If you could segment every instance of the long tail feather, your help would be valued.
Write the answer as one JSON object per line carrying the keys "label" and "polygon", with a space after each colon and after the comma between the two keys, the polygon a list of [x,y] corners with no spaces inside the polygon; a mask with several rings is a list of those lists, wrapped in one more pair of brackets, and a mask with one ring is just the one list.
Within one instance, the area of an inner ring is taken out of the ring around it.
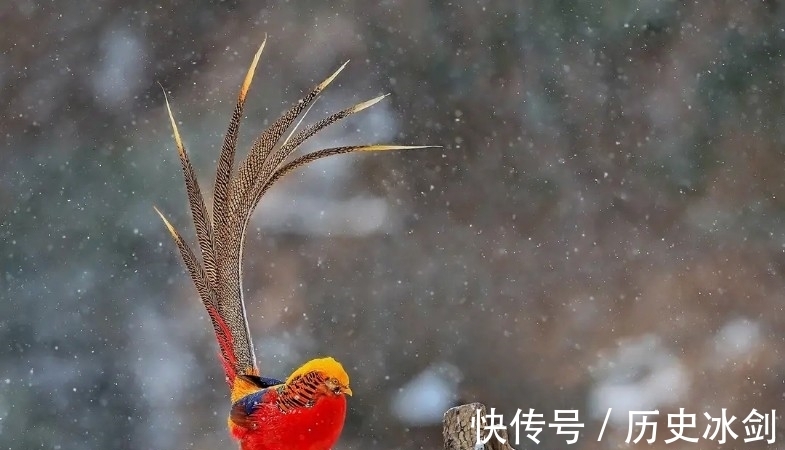
{"label": "long tail feather", "polygon": [[285,132],[299,116],[337,76],[349,62],[347,61],[329,77],[317,86],[280,117],[255,140],[247,157],[240,166],[236,175],[230,179],[226,205],[219,215],[216,210],[215,224],[221,224],[216,233],[216,264],[220,282],[217,287],[219,301],[218,310],[234,337],[237,366],[237,374],[253,374],[258,372],[251,339],[249,332],[241,285],[242,271],[242,250],[244,243],[244,229],[251,211],[241,206],[265,166],[265,162],[270,152]]}
{"label": "long tail feather", "polygon": [[274,170],[300,146],[308,139],[326,127],[362,110],[374,105],[389,95],[389,93],[358,104],[335,113],[303,129],[276,151],[270,155],[268,159],[257,175],[253,186],[246,195],[241,211],[243,214],[248,210],[248,217],[252,211],[255,204],[253,201],[256,196],[258,191],[262,190]]}
{"label": "long tail feather", "polygon": [[[260,199],[271,183],[270,179],[275,171],[280,168],[282,163],[301,145],[308,139],[323,129],[349,116],[372,106],[387,97],[388,93],[360,103],[332,114],[303,129],[293,137],[287,138],[286,142],[270,155],[255,177],[254,183],[248,190],[240,206],[238,215],[243,219],[241,233],[244,237],[248,223],[253,212]],[[334,154],[347,153],[357,151],[368,151],[410,148],[405,146],[380,146],[366,145],[364,146],[351,146],[332,149],[316,159]],[[315,159],[299,158],[298,166],[305,164]],[[279,178],[284,174],[297,167],[295,166],[280,174]]]}
{"label": "long tail feather", "polygon": [[164,96],[168,114],[173,131],[180,161],[184,175],[189,203],[196,230],[197,237],[208,281],[214,285],[216,281],[216,273],[213,230],[209,216],[194,169],[189,159],[183,143],[165,91]]}
{"label": "long tail feather", "polygon": [[231,180],[239,130],[245,103],[259,61],[267,40],[266,35],[252,61],[241,86],[236,105],[230,120],[222,147],[216,174],[213,209],[213,223],[217,230],[217,237],[214,241],[217,255],[215,260],[218,282],[216,286],[219,302],[209,315],[220,318],[221,329],[230,336],[230,340],[223,342],[219,341],[219,345],[232,348],[231,358],[223,358],[225,371],[232,381],[237,374],[249,375],[258,373],[254,351],[243,300],[240,275],[239,271],[228,270],[221,264],[227,259],[221,256],[232,250],[224,243],[233,239],[231,234],[227,234],[222,231],[230,228]]}
{"label": "long tail feather", "polygon": [[[242,373],[255,374],[256,370],[247,325],[243,333],[233,334],[220,312],[225,302],[221,301],[220,286],[224,284],[217,271],[215,239],[211,222],[193,167],[189,159],[165,92],[164,92],[167,109],[184,175],[189,203],[202,256],[203,267],[180,235],[165,218],[161,216],[179,248],[183,259],[210,317],[219,345],[221,357],[228,382],[232,385],[236,376],[242,367]],[[239,101],[244,101],[243,91],[247,91],[248,83],[243,85]],[[244,357],[242,366],[238,362],[238,354]]]}
{"label": "long tail feather", "polygon": [[194,282],[201,300],[206,305],[215,305],[215,299],[211,289],[205,272],[191,249],[178,232],[157,207],[154,207],[155,211],[161,218],[176,244],[186,267],[191,277]]}
{"label": "long tail feather", "polygon": [[286,145],[297,131],[304,120],[313,107],[319,99],[319,96],[309,106],[300,117],[296,124],[291,128],[290,132],[280,145]]}
{"label": "long tail feather", "polygon": [[[266,40],[266,36],[254,57],[241,86],[236,105],[232,114],[221,150],[216,175],[212,219],[207,209],[195,173],[184,146],[167,98],[166,105],[184,175],[189,202],[202,258],[202,264],[170,222],[156,209],[179,249],[181,256],[211,319],[220,349],[222,361],[229,385],[234,389],[236,376],[259,374],[253,349],[242,292],[242,258],[246,228],[251,214],[264,194],[277,181],[294,170],[315,160],[338,154],[363,151],[378,151],[429,148],[428,146],[366,145],[329,148],[304,155],[286,163],[291,154],[308,139],[326,127],[350,115],[376,104],[386,96],[377,97],[332,114],[297,132],[302,119],[292,128],[294,121],[308,112],[319,95],[345,67],[345,63],[285,112],[256,138],[247,156],[233,175],[233,168],[239,130],[247,95]],[[285,132],[291,128],[290,133],[279,143]]]}
{"label": "long tail feather", "polygon": [[198,293],[209,315],[215,331],[217,342],[219,343],[220,355],[228,383],[232,386],[236,376],[236,360],[234,356],[232,337],[224,321],[217,312],[217,303],[214,292],[211,288],[206,274],[196,257],[179,233],[166,218],[158,208],[153,207],[166,226],[177,246],[188,271],[195,284]]}
{"label": "long tail feather", "polygon": [[326,79],[313,88],[308,94],[299,100],[288,110],[283,114],[255,140],[249,153],[239,170],[239,174],[232,187],[235,192],[247,192],[264,165],[267,158],[283,134],[297,118],[339,74],[349,62],[348,60]]}
{"label": "long tail feather", "polygon": [[269,189],[275,183],[291,172],[314,161],[331,156],[356,152],[368,152],[398,150],[420,149],[433,148],[442,148],[439,146],[411,146],[389,145],[361,145],[359,146],[347,146],[325,149],[312,152],[297,158],[277,169],[272,175],[267,182],[256,194],[252,207],[254,208]]}
{"label": "long tail feather", "polygon": [[237,103],[230,120],[227,132],[222,146],[216,176],[214,192],[214,202],[213,206],[214,216],[214,220],[223,219],[226,217],[225,210],[228,198],[229,190],[229,184],[235,156],[240,124],[248,91],[252,83],[256,68],[267,41],[266,35],[263,41],[256,53],[247,73],[240,90]]}

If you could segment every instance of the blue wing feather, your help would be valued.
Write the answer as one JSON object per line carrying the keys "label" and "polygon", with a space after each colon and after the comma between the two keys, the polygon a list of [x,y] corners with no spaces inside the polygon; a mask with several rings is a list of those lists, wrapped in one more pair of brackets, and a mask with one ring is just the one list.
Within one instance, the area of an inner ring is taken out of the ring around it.
{"label": "blue wing feather", "polygon": [[[266,377],[254,377],[252,381],[261,388],[260,389],[239,399],[231,406],[230,417],[233,422],[238,425],[245,426],[249,424],[251,415],[256,412],[259,407],[265,400],[265,396],[272,390],[283,384],[282,380]],[[244,377],[251,378],[249,376]]]}

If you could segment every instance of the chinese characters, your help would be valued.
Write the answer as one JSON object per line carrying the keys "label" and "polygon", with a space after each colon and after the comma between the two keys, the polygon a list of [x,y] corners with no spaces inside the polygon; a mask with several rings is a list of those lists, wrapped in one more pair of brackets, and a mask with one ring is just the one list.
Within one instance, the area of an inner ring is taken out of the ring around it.
{"label": "chinese characters", "polygon": [[[700,425],[697,414],[685,412],[685,408],[679,408],[679,413],[667,413],[667,428],[662,433],[661,438],[667,444],[679,441],[697,443],[702,439],[724,444],[730,440],[737,440],[741,435],[744,443],[764,440],[769,444],[773,444],[775,440],[776,411],[762,413],[753,408],[736,426],[739,432],[734,431],[733,423],[738,419],[733,415],[728,416],[728,411],[724,407],[718,416],[713,416],[708,412],[703,413]],[[486,444],[493,438],[505,444],[504,434],[499,432],[509,426],[512,430],[511,443],[518,446],[523,439],[527,439],[537,445],[541,442],[543,430],[552,428],[554,436],[564,436],[565,443],[572,444],[577,442],[584,425],[579,419],[579,410],[555,410],[550,421],[546,422],[545,414],[536,412],[533,408],[529,408],[528,412],[518,409],[510,422],[506,422],[502,414],[496,412],[496,408],[490,408],[490,412],[484,416],[477,410],[471,421],[471,426],[475,431],[477,445]],[[642,441],[651,444],[657,441],[660,412],[656,410],[628,411],[626,443],[638,443]],[[596,441],[602,440],[612,408],[609,408]]]}

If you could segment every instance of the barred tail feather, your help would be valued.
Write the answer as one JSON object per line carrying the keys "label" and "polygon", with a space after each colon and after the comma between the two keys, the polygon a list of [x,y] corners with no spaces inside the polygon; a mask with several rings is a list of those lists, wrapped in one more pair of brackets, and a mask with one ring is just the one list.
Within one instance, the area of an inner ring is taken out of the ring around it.
{"label": "barred tail feather", "polygon": [[236,366],[236,360],[231,333],[222,318],[217,312],[217,303],[214,292],[206,274],[193,252],[178,232],[158,208],[154,207],[179,249],[183,260],[194,283],[211,320],[219,346],[221,358],[228,383],[232,386],[237,375]]}
{"label": "barred tail feather", "polygon": [[215,330],[216,336],[220,351],[220,356],[228,384],[232,389],[237,375],[237,359],[234,350],[234,341],[230,330],[226,323],[218,312],[217,308],[211,305],[205,305],[209,316]]}
{"label": "barred tail feather", "polygon": [[[256,138],[247,156],[234,171],[237,140],[245,102],[262,52],[266,42],[266,37],[255,54],[241,86],[220,153],[216,171],[212,216],[208,210],[193,168],[187,153],[167,98],[166,106],[181,164],[201,258],[201,262],[178,232],[160,212],[156,209],[173,238],[210,318],[216,335],[223,367],[234,398],[244,392],[245,381],[260,374],[256,362],[243,299],[242,278],[242,257],[246,230],[250,217],[261,198],[274,183],[294,170],[315,160],[343,153],[427,148],[432,146],[362,145],[329,148],[309,153],[287,162],[292,154],[307,140],[326,127],[381,101],[386,95],[371,99],[332,114],[298,131],[302,119],[321,93],[347,65],[347,61],[293,105]],[[291,128],[285,139],[284,134]]]}

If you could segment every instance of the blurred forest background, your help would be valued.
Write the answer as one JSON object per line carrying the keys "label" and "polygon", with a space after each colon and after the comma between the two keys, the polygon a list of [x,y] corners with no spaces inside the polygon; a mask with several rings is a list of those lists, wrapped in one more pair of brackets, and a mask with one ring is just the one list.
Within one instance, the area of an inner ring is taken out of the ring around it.
{"label": "blurred forest background", "polygon": [[[220,143],[243,75],[265,33],[270,37],[249,97],[241,141],[243,148],[292,102],[348,59],[352,61],[305,121],[386,92],[393,94],[384,102],[314,139],[309,148],[368,142],[444,145],[442,149],[334,158],[292,175],[263,199],[247,240],[245,282],[250,322],[264,372],[279,377],[314,355],[332,354],[348,367],[354,392],[339,449],[440,449],[440,413],[458,402],[482,401],[511,419],[517,409],[534,408],[550,422],[555,409],[577,409],[586,425],[575,449],[624,447],[627,410],[660,409],[656,448],[665,448],[667,412],[697,413],[697,428],[684,434],[699,438],[708,424],[702,413],[735,415],[736,445],[745,445],[742,421],[754,408],[763,413],[782,407],[785,388],[785,9],[780,2],[574,1],[219,1],[151,3],[139,1],[45,2],[5,0],[0,5],[0,262],[0,449],[234,449],[225,427],[229,404],[210,325],[172,244],[151,206],[158,205],[193,240],[184,188],[158,81],[166,88],[203,186],[209,193]],[[545,428],[537,448],[564,448],[564,438]],[[716,448],[716,440],[677,442],[667,448]],[[608,408],[614,411],[601,443],[596,439]],[[780,416],[775,428],[777,441],[784,439]]]}

